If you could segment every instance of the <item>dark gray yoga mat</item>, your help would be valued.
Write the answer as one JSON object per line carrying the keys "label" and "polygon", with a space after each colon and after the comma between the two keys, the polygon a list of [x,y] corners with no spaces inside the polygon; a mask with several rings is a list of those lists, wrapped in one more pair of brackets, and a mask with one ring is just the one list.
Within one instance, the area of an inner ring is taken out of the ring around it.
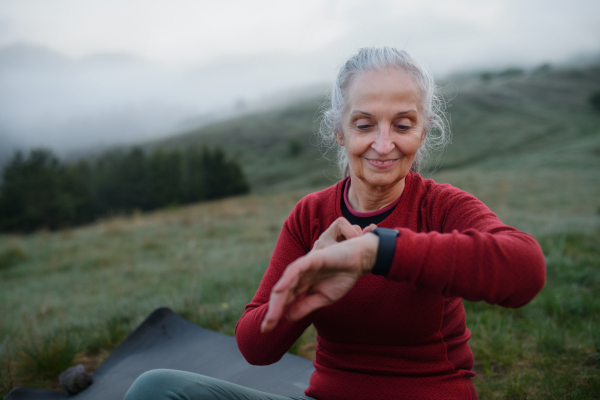
{"label": "dark gray yoga mat", "polygon": [[145,371],[158,368],[167,368],[194,372],[270,393],[285,395],[303,395],[314,368],[311,361],[287,353],[278,363],[267,366],[252,366],[246,362],[237,347],[235,338],[200,327],[188,321],[167,308],[159,308],[150,314],[99,367],[93,375],[94,383],[85,390],[76,395],[71,396],[66,393],[50,390],[23,388],[13,389],[4,400],[19,400],[23,399],[44,400],[75,398],[79,400],[118,400],[122,399],[134,380]]}

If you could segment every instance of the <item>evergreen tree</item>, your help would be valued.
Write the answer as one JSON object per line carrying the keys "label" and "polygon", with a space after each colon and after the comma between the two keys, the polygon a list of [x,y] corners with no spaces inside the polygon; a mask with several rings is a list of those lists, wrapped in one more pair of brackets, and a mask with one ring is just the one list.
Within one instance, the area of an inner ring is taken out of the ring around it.
{"label": "evergreen tree", "polygon": [[154,208],[152,181],[149,167],[145,156],[141,149],[135,148],[127,153],[114,152],[98,162],[96,169],[97,176],[95,193],[104,213],[109,212],[129,212],[136,209],[147,210]]}
{"label": "evergreen tree", "polygon": [[90,220],[92,215],[92,201],[90,192],[85,184],[76,174],[74,170],[65,169],[50,150],[37,149],[31,151],[28,157],[24,157],[21,152],[17,152],[5,167],[3,171],[3,181],[0,191],[0,229],[11,231],[29,231],[41,227],[54,229]]}
{"label": "evergreen tree", "polygon": [[180,151],[164,151],[159,149],[153,152],[149,158],[149,165],[152,184],[152,192],[153,206],[156,208],[179,204],[185,202],[183,190],[183,180],[182,157]]}
{"label": "evergreen tree", "polygon": [[54,229],[86,222],[106,214],[128,212],[136,209],[147,210],[173,205],[215,199],[247,192],[249,187],[241,168],[235,161],[227,159],[222,149],[217,147],[213,150],[204,147],[181,150],[157,150],[148,156],[140,149],[135,148],[127,152],[114,152],[106,155],[92,164],[83,161],[73,165],[62,165],[49,150],[32,150],[27,158],[18,151],[3,170],[3,181],[0,187],[0,230],[11,231],[29,231],[43,227]]}
{"label": "evergreen tree", "polygon": [[204,199],[216,199],[236,194],[240,194],[248,192],[249,188],[240,166],[234,161],[227,160],[223,151],[220,147],[216,147],[212,153],[207,147],[202,148],[202,190]]}

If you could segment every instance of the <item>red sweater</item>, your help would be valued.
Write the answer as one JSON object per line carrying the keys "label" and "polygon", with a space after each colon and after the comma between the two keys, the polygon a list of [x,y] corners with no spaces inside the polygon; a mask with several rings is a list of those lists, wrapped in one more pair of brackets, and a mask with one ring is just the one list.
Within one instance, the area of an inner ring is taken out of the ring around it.
{"label": "red sweater", "polygon": [[503,224],[484,204],[471,195],[447,184],[439,184],[410,172],[400,201],[392,213],[378,226],[399,229],[395,255],[390,272],[386,278],[369,274],[362,276],[351,290],[337,303],[321,309],[293,324],[283,318],[272,332],[261,334],[260,326],[267,310],[271,289],[291,262],[309,252],[321,234],[341,213],[340,205],[343,181],[325,190],[307,195],[298,203],[284,223],[268,268],[252,301],[247,306],[236,327],[237,344],[250,364],[265,365],[278,361],[312,322],[318,332],[315,367],[306,395],[320,400],[351,399],[477,399],[472,382],[473,355],[467,343],[471,333],[466,327],[462,298],[472,301],[482,301],[507,307],[520,307],[531,301],[545,283],[545,262],[541,249],[533,237]]}

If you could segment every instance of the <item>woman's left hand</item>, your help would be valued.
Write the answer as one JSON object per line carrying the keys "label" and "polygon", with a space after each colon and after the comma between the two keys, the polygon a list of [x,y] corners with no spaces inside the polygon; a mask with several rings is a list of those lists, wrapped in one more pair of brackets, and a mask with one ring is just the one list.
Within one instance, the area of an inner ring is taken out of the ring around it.
{"label": "woman's left hand", "polygon": [[335,243],[329,243],[325,248],[314,249],[309,253],[293,262],[287,267],[281,278],[273,288],[270,298],[268,311],[261,325],[261,332],[268,332],[274,329],[287,308],[287,318],[291,321],[296,321],[306,316],[317,309],[331,304],[343,297],[354,285],[360,276],[371,271],[374,265],[379,242],[378,236],[371,234],[366,234],[372,227],[363,229],[363,235]]}

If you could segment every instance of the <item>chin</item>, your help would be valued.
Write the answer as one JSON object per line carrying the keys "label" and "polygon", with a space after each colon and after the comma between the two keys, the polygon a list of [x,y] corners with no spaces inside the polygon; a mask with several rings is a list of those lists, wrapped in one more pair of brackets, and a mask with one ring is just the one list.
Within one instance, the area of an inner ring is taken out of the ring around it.
{"label": "chin", "polygon": [[386,186],[397,183],[403,178],[397,173],[380,173],[378,174],[374,174],[370,176],[365,176],[364,180],[373,186]]}

